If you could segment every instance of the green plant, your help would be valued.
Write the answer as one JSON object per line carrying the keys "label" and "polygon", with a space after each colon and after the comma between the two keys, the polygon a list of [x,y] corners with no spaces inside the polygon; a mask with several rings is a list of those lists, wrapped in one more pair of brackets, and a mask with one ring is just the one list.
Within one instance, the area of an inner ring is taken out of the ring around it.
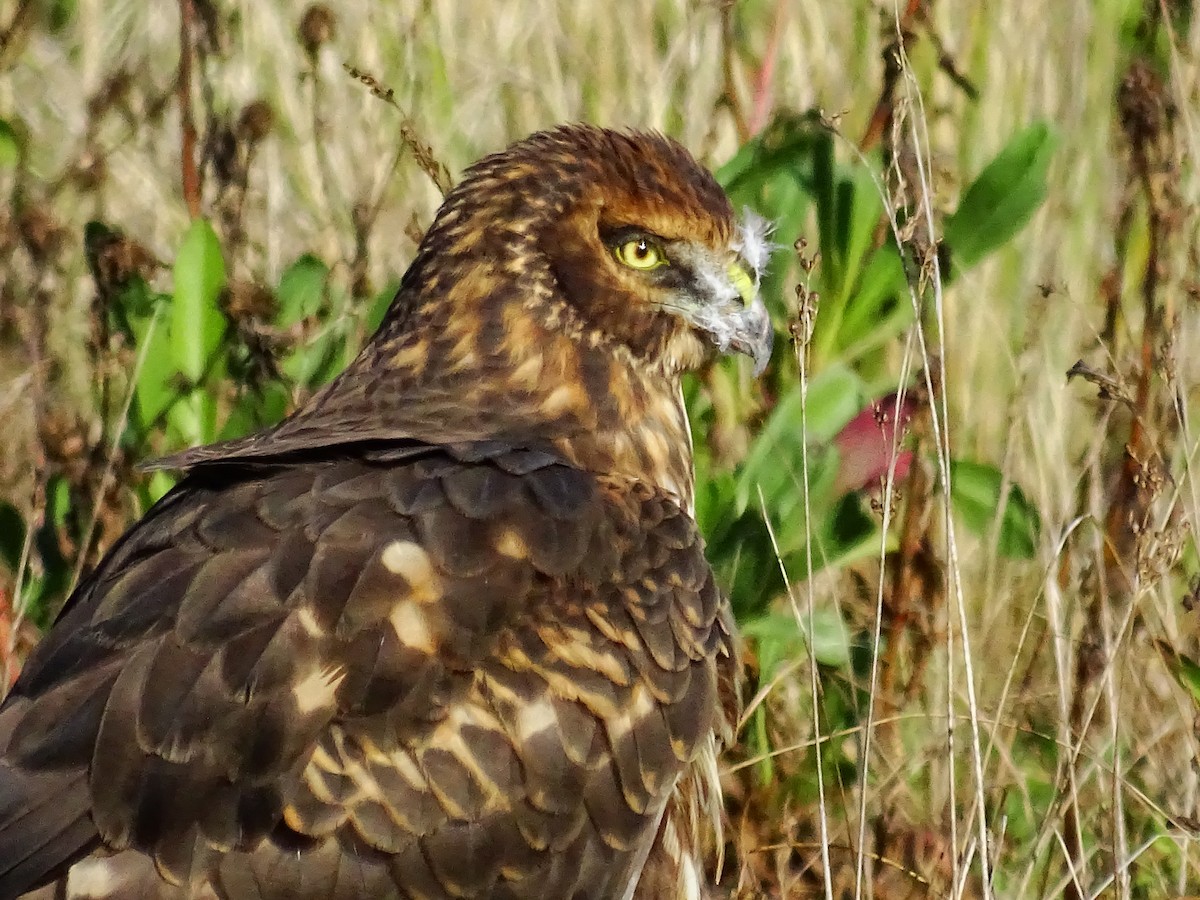
{"label": "green plant", "polygon": [[[1151,897],[1196,893],[1194,785],[1197,635],[1194,364],[1197,193],[1194,53],[1200,29],[1193,3],[1066,0],[1050,16],[1037,4],[981,4],[965,17],[944,1],[800,5],[777,0],[711,4],[550,4],[528,24],[498,4],[349,5],[293,43],[303,18],[285,4],[204,8],[196,21],[190,101],[201,190],[182,191],[178,33],[156,10],[58,1],[0,13],[0,260],[0,413],[8,438],[0,462],[0,640],[8,633],[14,670],[35,632],[6,630],[6,616],[51,618],[73,580],[170,481],[137,476],[133,464],[183,447],[169,422],[214,409],[207,438],[240,435],[274,421],[338,368],[377,321],[436,201],[442,174],[550,121],[573,118],[663,128],[719,168],[736,201],[775,218],[778,248],[764,287],[779,327],[801,338],[798,355],[781,343],[764,382],[721,365],[686,387],[699,460],[697,511],[745,632],[752,712],[733,758],[726,882],[769,895],[910,895],[888,879],[930,895],[985,893],[980,863],[986,843],[991,897]],[[225,269],[222,339],[198,385],[181,373],[170,346],[175,265],[194,206],[213,223]],[[125,232],[87,286],[77,235],[96,217]],[[144,341],[121,316],[164,341],[141,365],[162,367],[145,416],[133,391]],[[344,66],[377,68],[365,91]],[[971,758],[972,729],[984,745],[979,771]],[[878,488],[895,455],[891,491]]]}
{"label": "green plant", "polygon": [[[879,518],[867,507],[864,488],[880,488],[894,454],[907,471],[903,430],[887,424],[889,417],[906,423],[916,410],[912,401],[897,402],[897,385],[881,362],[885,346],[912,323],[915,312],[908,288],[917,282],[922,261],[896,242],[902,220],[889,225],[876,175],[878,160],[836,161],[836,135],[815,115],[782,115],[717,172],[736,205],[751,207],[777,224],[775,235],[787,242],[776,250],[762,288],[779,322],[815,313],[810,345],[801,348],[806,357],[806,380],[782,352],[769,375],[774,400],[741,462],[725,471],[700,453],[697,515],[709,537],[713,561],[725,574],[741,620],[750,628],[784,590],[784,575],[800,580],[825,568],[844,566],[894,545],[895,535],[881,538]],[[963,193],[959,207],[946,219],[946,250],[955,272],[967,270],[1010,240],[1043,202],[1054,139],[1046,125],[1036,124],[1016,135]],[[998,526],[1002,554],[1031,557],[1041,519],[1020,489],[1006,484],[995,464],[960,459],[953,464],[952,499],[964,526],[981,535]],[[711,428],[714,410],[706,393],[692,393],[693,420]],[[811,218],[816,224],[817,241],[798,254],[790,244],[803,234]],[[788,298],[798,280],[805,282],[799,296],[816,309],[797,310]]]}

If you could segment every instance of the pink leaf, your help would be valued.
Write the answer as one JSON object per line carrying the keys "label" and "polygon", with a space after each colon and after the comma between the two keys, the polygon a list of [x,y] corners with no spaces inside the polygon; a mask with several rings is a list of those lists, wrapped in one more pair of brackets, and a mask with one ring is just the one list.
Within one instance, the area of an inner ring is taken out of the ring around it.
{"label": "pink leaf", "polygon": [[906,476],[911,466],[913,455],[911,451],[899,449],[898,432],[901,437],[917,407],[917,402],[908,391],[897,415],[897,394],[893,393],[873,403],[858,414],[839,432],[833,441],[839,452],[839,468],[835,482],[835,495],[840,496],[849,492],[879,485],[886,476],[894,451],[896,455],[895,476],[897,482]]}

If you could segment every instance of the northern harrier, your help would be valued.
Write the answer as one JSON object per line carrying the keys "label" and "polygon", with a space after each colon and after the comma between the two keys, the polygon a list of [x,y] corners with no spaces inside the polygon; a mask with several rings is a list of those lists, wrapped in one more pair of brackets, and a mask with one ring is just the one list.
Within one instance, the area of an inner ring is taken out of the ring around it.
{"label": "northern harrier", "polygon": [[535,135],[473,166],[436,215],[379,331],[341,376],[279,426],[242,440],[186,452],[165,462],[187,477],[123,537],[72,597],[0,710],[0,897],[183,898],[699,898],[720,805],[715,763],[737,711],[737,665],[730,607],[717,589],[692,517],[693,466],[679,378],[719,350],[749,353],[760,370],[771,351],[771,326],[756,287],[767,252],[760,224],[737,224],[725,193],[682,147],[662,136],[573,126]]}

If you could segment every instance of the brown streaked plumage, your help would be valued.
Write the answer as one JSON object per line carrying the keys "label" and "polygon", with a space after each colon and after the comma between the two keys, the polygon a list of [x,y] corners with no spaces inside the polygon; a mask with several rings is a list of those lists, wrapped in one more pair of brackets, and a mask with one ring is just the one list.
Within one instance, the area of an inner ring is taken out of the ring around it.
{"label": "brown streaked plumage", "polygon": [[700,898],[705,849],[718,807],[714,763],[736,717],[737,673],[730,610],[714,584],[693,519],[691,446],[678,378],[720,348],[750,352],[761,367],[770,349],[770,325],[753,289],[764,254],[755,228],[738,228],[721,188],[680,146],[660,136],[575,126],[536,135],[478,163],[444,202],[380,330],[345,373],[280,426],[239,441],[189,451],[164,462],[189,474],[120,541],[73,596],[0,709],[0,896],[296,898]]}

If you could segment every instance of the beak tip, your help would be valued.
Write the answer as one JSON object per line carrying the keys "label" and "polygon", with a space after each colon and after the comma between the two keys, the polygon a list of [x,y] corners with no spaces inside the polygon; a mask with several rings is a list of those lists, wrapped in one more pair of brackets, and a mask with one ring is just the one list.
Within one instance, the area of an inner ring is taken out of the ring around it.
{"label": "beak tip", "polygon": [[769,316],[765,308],[759,301],[754,310],[757,314],[753,317],[752,334],[747,342],[747,352],[753,362],[753,373],[755,378],[759,377],[765,370],[772,356],[774,340],[774,330]]}
{"label": "beak tip", "polygon": [[734,323],[731,328],[730,321],[726,320],[719,335],[714,334],[714,342],[721,352],[735,351],[750,357],[753,363],[754,377],[759,377],[767,366],[772,355],[774,339],[774,330],[767,310],[760,300],[756,300],[753,304],[732,317]]}
{"label": "beak tip", "polygon": [[755,378],[760,377],[765,370],[770,360],[772,348],[769,342],[761,349],[756,349],[752,355],[753,365],[753,374]]}

